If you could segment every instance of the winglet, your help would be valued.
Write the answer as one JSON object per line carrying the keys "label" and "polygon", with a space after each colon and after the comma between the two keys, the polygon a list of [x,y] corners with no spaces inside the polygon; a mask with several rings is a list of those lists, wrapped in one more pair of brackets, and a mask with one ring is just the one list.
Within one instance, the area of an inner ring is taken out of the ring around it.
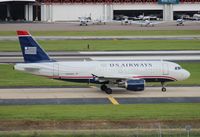
{"label": "winglet", "polygon": [[18,36],[30,36],[30,33],[28,31],[22,30],[18,30],[17,33]]}

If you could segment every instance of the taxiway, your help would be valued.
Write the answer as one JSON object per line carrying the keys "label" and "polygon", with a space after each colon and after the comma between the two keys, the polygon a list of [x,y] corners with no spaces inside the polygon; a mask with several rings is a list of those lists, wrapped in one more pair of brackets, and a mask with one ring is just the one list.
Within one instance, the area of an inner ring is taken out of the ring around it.
{"label": "taxiway", "polygon": [[[193,51],[195,50],[192,50],[188,51],[121,51],[95,52],[48,52],[48,53],[52,58],[53,59],[60,61],[69,61],[74,60],[72,61],[79,60],[105,60],[160,60],[179,61],[200,61],[200,52],[199,50]],[[14,63],[23,62],[22,52],[0,52],[0,63]]]}
{"label": "taxiway", "polygon": [[195,103],[200,102],[200,87],[167,87],[167,92],[161,92],[159,87],[148,87],[142,92],[134,92],[128,91],[124,89],[118,88],[113,88],[113,95],[108,95],[103,92],[98,88],[94,87],[89,88],[10,88],[4,88],[0,89],[0,104],[4,105],[13,104],[17,105],[28,104],[85,104],[123,104],[146,103]]}

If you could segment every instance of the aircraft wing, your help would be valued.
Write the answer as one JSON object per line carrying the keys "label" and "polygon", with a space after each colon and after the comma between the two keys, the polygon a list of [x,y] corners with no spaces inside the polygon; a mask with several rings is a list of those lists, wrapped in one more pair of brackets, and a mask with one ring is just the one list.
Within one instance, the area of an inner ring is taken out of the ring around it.
{"label": "aircraft wing", "polygon": [[133,24],[139,24],[137,25],[145,24],[144,21],[132,21]]}
{"label": "aircraft wing", "polygon": [[133,78],[138,75],[132,76],[134,75],[122,75],[108,76],[110,75],[104,76],[99,76],[92,74],[95,80],[101,82],[107,82],[108,81],[112,83],[116,83],[130,79],[139,79],[137,78]]}
{"label": "aircraft wing", "polygon": [[97,19],[92,21],[94,25],[95,24],[105,24],[107,22],[105,20]]}
{"label": "aircraft wing", "polygon": [[[132,21],[133,24],[144,25],[146,25],[148,23],[144,21]],[[164,23],[164,21],[150,21],[151,24],[159,24]]]}
{"label": "aircraft wing", "polygon": [[154,21],[150,23],[154,24],[160,24],[165,22],[163,21]]}

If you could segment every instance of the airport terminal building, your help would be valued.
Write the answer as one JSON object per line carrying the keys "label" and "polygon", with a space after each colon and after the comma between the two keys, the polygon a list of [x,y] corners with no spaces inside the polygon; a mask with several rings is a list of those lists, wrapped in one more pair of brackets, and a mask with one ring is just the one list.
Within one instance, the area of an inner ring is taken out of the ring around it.
{"label": "airport terminal building", "polygon": [[112,20],[118,18],[118,16],[123,15],[132,17],[142,15],[153,15],[167,21],[175,20],[178,15],[182,15],[184,14],[192,16],[194,14],[200,12],[200,0],[0,0],[0,21],[41,21],[45,22],[66,21],[73,21],[78,20],[78,17],[86,16],[90,16],[96,19]]}

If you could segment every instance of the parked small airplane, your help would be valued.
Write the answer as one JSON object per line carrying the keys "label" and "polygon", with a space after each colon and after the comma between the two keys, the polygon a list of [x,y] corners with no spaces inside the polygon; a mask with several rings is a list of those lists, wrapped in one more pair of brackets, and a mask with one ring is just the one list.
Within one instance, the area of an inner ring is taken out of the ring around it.
{"label": "parked small airplane", "polygon": [[200,19],[200,14],[194,14],[192,18],[195,20],[199,21]]}
{"label": "parked small airplane", "polygon": [[161,82],[162,86],[162,91],[164,92],[166,91],[165,84],[166,82],[183,80],[187,79],[190,75],[190,73],[179,65],[175,63],[166,61],[135,60],[103,61],[66,61],[64,62],[52,60],[47,54],[32,37],[27,31],[17,31],[22,52],[24,59],[24,63],[19,63],[14,66],[14,69],[37,75],[43,76],[59,80],[62,80],[78,82],[83,82],[101,84],[101,90],[106,92],[108,94],[112,94],[112,89],[107,86],[112,85],[124,88],[131,91],[143,91],[145,87],[145,82]]}
{"label": "parked small airplane", "polygon": [[81,26],[85,26],[83,25],[87,26],[89,22],[93,21],[92,20],[91,17],[79,17],[80,25]]}
{"label": "parked small airplane", "polygon": [[97,25],[104,24],[105,26],[106,22],[107,21],[100,19],[102,18],[98,19],[93,19],[90,17],[79,17],[80,26],[84,26],[85,25],[86,26],[90,24],[99,24]]}
{"label": "parked small airplane", "polygon": [[144,20],[140,21],[135,21],[131,23],[138,24],[142,27],[144,26],[145,27],[153,27],[157,24],[163,23],[161,22],[153,21],[147,20]]}
{"label": "parked small airplane", "polygon": [[153,15],[145,16],[144,17],[144,13],[143,15],[139,15],[138,18],[140,20],[158,20],[159,18],[158,17]]}
{"label": "parked small airplane", "polygon": [[178,20],[179,19],[183,19],[185,21],[200,21],[200,14],[199,13],[195,13],[197,14],[194,14],[191,16],[187,14],[176,15],[176,19]]}
{"label": "parked small airplane", "polygon": [[[190,20],[186,20],[182,18],[176,20],[177,24],[177,26],[184,26],[185,24],[183,23],[187,22],[189,24],[190,23],[197,22],[195,21],[199,22],[197,18],[193,18],[193,16]],[[200,21],[200,18],[199,19]]]}
{"label": "parked small airplane", "polygon": [[177,21],[177,26],[184,26],[184,24],[185,20],[183,19],[177,19],[176,23]]}
{"label": "parked small airplane", "polygon": [[124,16],[122,20],[121,21],[121,25],[131,25],[132,24],[132,20],[130,20],[128,16]]}

